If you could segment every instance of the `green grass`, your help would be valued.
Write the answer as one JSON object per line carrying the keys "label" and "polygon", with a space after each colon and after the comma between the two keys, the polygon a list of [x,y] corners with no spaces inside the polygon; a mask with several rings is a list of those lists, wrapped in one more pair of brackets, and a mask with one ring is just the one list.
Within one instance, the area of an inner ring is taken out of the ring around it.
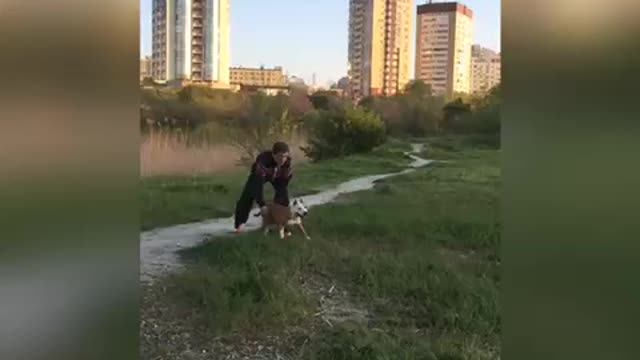
{"label": "green grass", "polygon": [[500,238],[499,201],[500,174],[499,151],[464,147],[449,153],[451,162],[438,163],[410,174],[388,179],[369,191],[348,195],[348,201],[313,208],[306,225],[313,239],[306,242],[300,234],[286,240],[254,234],[228,239],[220,238],[183,254],[195,264],[167,281],[168,296],[198,313],[210,332],[224,335],[230,332],[269,333],[293,324],[304,324],[315,310],[314,299],[305,298],[298,281],[312,271],[323,273],[350,290],[352,300],[370,311],[373,320],[364,325],[344,323],[313,332],[298,357],[304,359],[493,359],[499,356],[500,323],[498,297],[500,255],[498,251]]}
{"label": "green grass", "polygon": [[[142,230],[163,226],[193,222],[213,218],[231,216],[248,174],[248,170],[239,172],[220,174],[189,176],[155,176],[141,179],[141,224]],[[290,185],[290,196],[298,196],[318,192],[348,180],[364,175],[400,171],[410,162],[403,156],[402,151],[409,150],[407,144],[392,141],[388,144],[375,150],[372,154],[358,155],[316,163],[294,164],[294,177]],[[265,187],[265,198],[269,200],[272,196],[272,189],[268,183]]]}

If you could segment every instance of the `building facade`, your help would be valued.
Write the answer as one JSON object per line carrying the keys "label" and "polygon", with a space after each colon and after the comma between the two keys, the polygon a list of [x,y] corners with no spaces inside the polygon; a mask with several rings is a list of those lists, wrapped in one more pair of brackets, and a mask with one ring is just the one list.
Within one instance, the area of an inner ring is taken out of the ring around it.
{"label": "building facade", "polygon": [[152,77],[152,71],[151,64],[152,62],[150,57],[149,56],[145,56],[145,57],[140,59],[140,81],[144,80],[145,78]]}
{"label": "building facade", "polygon": [[283,71],[282,67],[266,68],[262,67],[258,68],[238,67],[230,67],[230,83],[233,85],[239,85],[263,87],[276,86],[287,86],[288,83]]}
{"label": "building facade", "polygon": [[472,69],[471,92],[475,94],[481,94],[486,93],[501,82],[501,55],[490,49],[484,48],[479,45],[473,45],[472,50]]}
{"label": "building facade", "polygon": [[365,96],[376,95],[391,96],[402,91],[409,82],[411,77],[412,33],[414,18],[414,0],[350,0],[349,15],[348,67],[349,93],[354,100],[358,100]]}
{"label": "building facade", "polygon": [[422,81],[431,86],[433,93],[450,97],[455,93],[470,93],[472,72],[471,57],[473,38],[473,13],[471,9],[457,2],[448,2],[444,3],[430,3],[417,6],[415,78]]}
{"label": "building facade", "polygon": [[153,0],[152,9],[152,72],[154,80],[161,82],[182,81],[193,83],[205,83],[214,86],[229,86],[230,46],[230,0]]}

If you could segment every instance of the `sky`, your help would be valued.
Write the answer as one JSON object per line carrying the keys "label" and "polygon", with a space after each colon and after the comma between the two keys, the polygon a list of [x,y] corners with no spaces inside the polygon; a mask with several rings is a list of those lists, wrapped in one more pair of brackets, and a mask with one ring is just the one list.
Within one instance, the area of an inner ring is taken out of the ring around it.
{"label": "sky", "polygon": [[[263,65],[267,67],[282,66],[288,74],[302,77],[307,84],[311,84],[312,76],[316,73],[316,85],[325,86],[346,75],[347,61],[348,26],[348,0],[231,0],[231,66],[257,67]],[[465,0],[461,2],[474,10],[474,43],[500,51],[500,0]],[[141,28],[141,55],[145,56],[151,53],[151,0],[140,0]],[[425,3],[425,0],[417,0],[416,5]]]}

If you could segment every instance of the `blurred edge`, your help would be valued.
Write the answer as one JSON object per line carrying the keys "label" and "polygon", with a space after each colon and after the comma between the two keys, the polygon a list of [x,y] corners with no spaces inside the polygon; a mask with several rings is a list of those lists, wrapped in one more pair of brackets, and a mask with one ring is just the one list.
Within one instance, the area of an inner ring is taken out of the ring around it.
{"label": "blurred edge", "polygon": [[[5,0],[0,4],[0,48],[4,82],[0,90],[2,189],[3,206],[0,269],[0,359],[128,359],[137,357],[138,215],[137,199],[138,153],[137,119],[138,103],[138,2],[125,1],[27,1]],[[638,226],[635,203],[640,176],[637,164],[638,114],[635,102],[640,50],[637,42],[639,4],[635,1],[543,1],[505,0],[503,12],[505,113],[504,132],[505,215],[504,262],[504,357],[508,359],[546,358],[617,359],[636,358],[634,351],[639,294],[636,277]]]}
{"label": "blurred edge", "polygon": [[0,359],[138,359],[138,206],[137,201],[138,157],[138,125],[139,17],[138,2],[119,0],[106,1],[53,0],[43,1],[5,0],[0,3],[0,64],[3,71],[3,83],[0,89],[0,118],[3,124],[0,141],[0,187],[4,217],[0,217]]}
{"label": "blurred edge", "polygon": [[503,313],[503,355],[505,359],[638,359],[635,343],[640,295],[636,273],[640,233],[637,211],[638,187],[640,183],[637,91],[637,81],[640,65],[640,43],[638,39],[640,4],[636,1],[544,1],[504,0],[503,5],[503,89],[505,93],[503,131],[504,170]]}

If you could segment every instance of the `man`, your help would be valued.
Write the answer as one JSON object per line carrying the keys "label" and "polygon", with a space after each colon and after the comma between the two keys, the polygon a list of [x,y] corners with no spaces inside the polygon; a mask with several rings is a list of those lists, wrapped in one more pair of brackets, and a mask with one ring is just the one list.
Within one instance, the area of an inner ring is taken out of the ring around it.
{"label": "man", "polygon": [[276,142],[273,146],[271,151],[266,151],[259,154],[251,168],[251,171],[240,198],[237,202],[235,212],[235,233],[240,232],[242,225],[247,221],[254,202],[255,201],[260,207],[262,212],[266,211],[265,201],[263,195],[263,187],[266,182],[270,182],[273,186],[275,191],[274,202],[284,206],[289,206],[288,185],[292,176],[291,169],[291,160],[289,152],[289,146],[283,142]]}

